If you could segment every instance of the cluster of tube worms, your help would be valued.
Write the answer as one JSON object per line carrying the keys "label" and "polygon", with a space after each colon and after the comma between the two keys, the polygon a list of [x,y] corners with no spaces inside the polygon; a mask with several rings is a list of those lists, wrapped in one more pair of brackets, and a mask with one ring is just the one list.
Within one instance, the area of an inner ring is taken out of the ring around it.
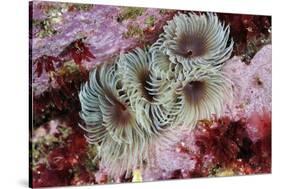
{"label": "cluster of tube worms", "polygon": [[80,115],[84,123],[79,126],[85,130],[88,142],[99,145],[99,156],[107,168],[110,175],[130,174],[133,170],[147,165],[149,161],[149,145],[154,144],[164,145],[175,139],[172,133],[181,128],[191,130],[195,127],[198,120],[210,118],[214,114],[218,116],[223,113],[224,103],[232,99],[232,87],[230,79],[226,76],[222,70],[224,63],[231,55],[233,47],[233,42],[229,35],[229,27],[220,22],[216,14],[211,13],[201,14],[190,13],[186,14],[179,13],[164,26],[164,31],[153,45],[143,49],[139,48],[121,55],[116,59],[95,66],[90,74],[89,79],[81,88],[79,95],[81,106]]}

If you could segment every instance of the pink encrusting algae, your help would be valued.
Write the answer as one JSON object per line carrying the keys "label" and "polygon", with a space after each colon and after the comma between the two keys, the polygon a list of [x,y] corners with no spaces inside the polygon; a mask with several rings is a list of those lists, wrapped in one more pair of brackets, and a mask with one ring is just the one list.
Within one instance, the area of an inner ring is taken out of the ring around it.
{"label": "pink encrusting algae", "polygon": [[[135,47],[144,41],[153,40],[159,35],[166,20],[171,18],[174,13],[160,13],[160,11],[156,9],[145,9],[139,8],[130,10],[126,10],[126,7],[118,7],[99,5],[84,5],[84,11],[83,9],[83,4],[80,9],[74,7],[80,5],[60,4],[49,2],[34,2],[32,6],[32,12],[34,9],[32,27],[32,39],[31,43],[32,51],[32,60],[34,61],[41,56],[46,55],[57,57],[62,51],[66,47],[72,42],[78,39],[86,37],[85,43],[89,44],[89,50],[95,55],[95,59],[89,61],[85,61],[82,65],[88,69],[92,69],[93,65],[98,64],[122,52]],[[35,94],[40,94],[48,88],[47,76],[43,73],[42,76],[34,79],[34,85],[39,92]],[[130,19],[130,13],[127,18],[120,22],[118,18],[124,11],[130,11],[133,13],[139,9],[141,10],[141,14],[134,19]],[[35,68],[33,67],[33,73],[35,72]],[[47,33],[44,33],[45,29]]]}
{"label": "pink encrusting algae", "polygon": [[[99,65],[103,66],[105,62],[114,62],[121,54],[130,52],[137,47],[143,48],[152,45],[163,31],[163,27],[167,21],[172,20],[178,11],[146,8],[137,8],[97,5],[75,4],[47,2],[32,2],[30,6],[32,28],[30,32],[31,64],[32,81],[31,86],[33,98],[33,122],[31,141],[31,163],[32,187],[75,185],[100,184],[126,182],[132,182],[132,172],[111,175],[109,165],[99,157],[100,146],[88,143],[85,137],[86,133],[78,125],[86,122],[78,116],[83,104],[79,98],[79,92],[84,83],[89,80],[89,73]],[[271,74],[272,70],[271,23],[271,18],[267,16],[234,15],[218,13],[219,20],[229,26],[230,32],[230,37],[234,42],[228,41],[225,45],[233,44],[233,51],[230,58],[219,68],[227,77],[233,91],[233,99],[225,102],[220,115],[213,115],[205,119],[200,117],[191,129],[186,126],[171,128],[173,136],[166,145],[159,145],[162,139],[147,146],[147,153],[140,169],[143,181],[201,177],[209,177],[271,173],[271,110],[272,100],[271,93],[272,81]],[[160,134],[167,135],[165,130],[152,130],[159,129],[157,125],[151,130],[145,126],[146,132],[157,138]],[[117,87],[120,97],[124,96],[118,83]],[[153,103],[154,96],[143,104]],[[190,11],[179,11],[186,15]],[[158,75],[155,81],[163,76]],[[109,98],[115,99],[110,93]],[[90,116],[86,121],[92,121]],[[231,53],[230,48],[225,51]],[[138,120],[138,124],[145,123]],[[167,120],[172,120],[168,115]],[[166,122],[162,121],[164,127]]]}

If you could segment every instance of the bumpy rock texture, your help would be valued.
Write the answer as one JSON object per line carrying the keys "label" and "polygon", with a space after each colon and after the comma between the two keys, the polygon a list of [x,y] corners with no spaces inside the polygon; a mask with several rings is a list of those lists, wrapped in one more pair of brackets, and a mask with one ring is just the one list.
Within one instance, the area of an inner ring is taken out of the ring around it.
{"label": "bumpy rock texture", "polygon": [[234,85],[235,96],[235,100],[233,103],[234,107],[230,108],[232,109],[236,107],[240,108],[243,113],[249,115],[256,111],[260,112],[265,110],[266,111],[271,111],[272,94],[271,96],[272,80],[272,49],[271,45],[265,46],[256,54],[248,65],[241,61],[241,57],[234,57],[227,62],[224,70],[229,74],[233,81]]}

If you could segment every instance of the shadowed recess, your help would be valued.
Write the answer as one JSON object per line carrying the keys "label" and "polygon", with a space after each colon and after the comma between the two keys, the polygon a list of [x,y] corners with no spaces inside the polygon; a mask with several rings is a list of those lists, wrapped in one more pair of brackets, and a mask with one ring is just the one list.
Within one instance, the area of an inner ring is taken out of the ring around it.
{"label": "shadowed recess", "polygon": [[151,95],[147,89],[152,88],[152,87],[149,83],[151,82],[150,75],[150,71],[146,69],[142,69],[144,70],[140,71],[138,76],[140,84],[141,84],[141,90],[144,97],[144,98],[150,102],[154,101],[153,100],[153,95]]}
{"label": "shadowed recess", "polygon": [[186,58],[190,58],[199,57],[205,54],[206,50],[207,50],[206,47],[205,43],[204,38],[198,35],[190,34],[191,35],[185,34],[183,34],[178,40],[178,48],[176,49],[176,53]]}
{"label": "shadowed recess", "polygon": [[200,100],[204,98],[206,90],[206,83],[203,81],[190,81],[184,86],[183,91],[184,94],[187,101],[191,104],[197,104],[201,101]]}
{"label": "shadowed recess", "polygon": [[112,122],[116,124],[113,125],[119,126],[117,127],[124,126],[128,126],[130,121],[132,117],[127,105],[122,102],[115,97],[109,89],[105,89],[105,94],[110,102],[113,104],[111,104],[112,108],[110,110],[111,115],[112,119]]}

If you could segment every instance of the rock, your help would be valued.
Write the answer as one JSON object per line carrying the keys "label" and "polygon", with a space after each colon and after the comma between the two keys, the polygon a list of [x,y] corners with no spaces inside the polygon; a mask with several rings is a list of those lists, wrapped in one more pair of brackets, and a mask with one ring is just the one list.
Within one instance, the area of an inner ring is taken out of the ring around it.
{"label": "rock", "polygon": [[266,45],[254,56],[250,64],[247,65],[241,61],[241,58],[236,56],[226,62],[225,67],[223,68],[226,73],[230,77],[233,82],[234,92],[234,99],[232,105],[231,104],[227,113],[237,118],[243,115],[248,117],[254,112],[270,111],[271,113],[272,95],[272,45]]}

